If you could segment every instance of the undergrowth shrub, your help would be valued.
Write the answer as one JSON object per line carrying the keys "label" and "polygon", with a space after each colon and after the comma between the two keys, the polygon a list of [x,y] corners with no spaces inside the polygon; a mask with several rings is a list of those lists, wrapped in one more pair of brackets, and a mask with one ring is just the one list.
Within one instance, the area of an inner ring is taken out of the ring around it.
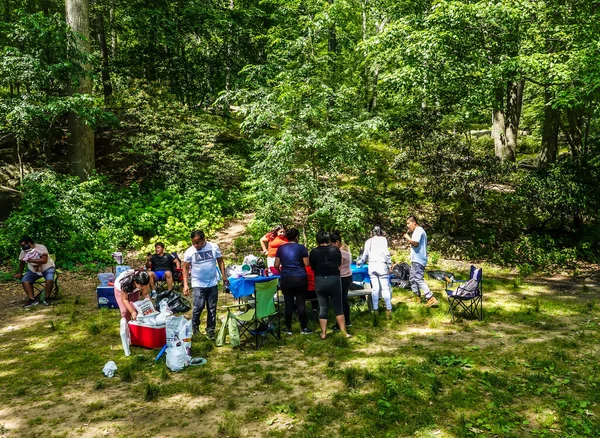
{"label": "undergrowth shrub", "polygon": [[22,235],[28,235],[46,246],[50,252],[57,254],[57,264],[70,268],[75,264],[111,263],[111,252],[121,249],[142,247],[144,241],[150,242],[149,247],[156,241],[161,240],[170,246],[180,249],[188,243],[190,230],[201,229],[209,234],[223,225],[225,217],[233,214],[239,206],[241,197],[234,191],[208,190],[197,187],[185,193],[174,189],[147,188],[137,184],[118,186],[109,182],[107,178],[95,176],[84,183],[75,178],[47,171],[28,175],[24,180],[22,188],[24,195],[20,206],[13,211],[0,230],[0,258],[16,260],[19,250],[18,241]]}

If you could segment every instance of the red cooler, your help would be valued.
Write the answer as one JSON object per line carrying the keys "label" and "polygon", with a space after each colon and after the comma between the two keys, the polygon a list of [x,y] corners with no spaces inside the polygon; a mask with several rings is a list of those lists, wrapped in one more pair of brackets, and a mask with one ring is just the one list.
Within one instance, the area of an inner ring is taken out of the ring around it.
{"label": "red cooler", "polygon": [[151,326],[143,325],[135,321],[129,321],[130,337],[130,345],[135,346],[139,346],[152,349],[161,349],[166,343],[166,329],[165,325],[159,326]]}

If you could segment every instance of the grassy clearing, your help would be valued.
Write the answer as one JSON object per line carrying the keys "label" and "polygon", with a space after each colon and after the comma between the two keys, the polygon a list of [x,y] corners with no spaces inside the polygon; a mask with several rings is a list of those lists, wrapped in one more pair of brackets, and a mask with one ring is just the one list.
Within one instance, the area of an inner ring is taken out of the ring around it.
{"label": "grassy clearing", "polygon": [[[228,436],[307,437],[330,436],[443,436],[599,436],[600,375],[599,370],[600,311],[596,303],[600,287],[581,277],[521,277],[485,266],[485,321],[450,321],[445,301],[438,310],[407,302],[409,292],[395,291],[392,321],[368,313],[365,305],[353,304],[353,339],[348,340],[334,333],[324,342],[316,335],[287,337],[278,343],[270,339],[261,350],[217,348],[208,340],[198,336],[193,342],[193,355],[208,358],[208,365],[173,373],[154,361],[156,351],[134,348],[128,359],[121,353],[117,311],[96,309],[93,285],[77,279],[63,282],[66,297],[59,305],[27,311],[13,306],[0,319],[0,436]],[[107,360],[115,360],[119,369],[114,379],[105,378],[100,371]],[[442,285],[428,281],[440,299]]]}

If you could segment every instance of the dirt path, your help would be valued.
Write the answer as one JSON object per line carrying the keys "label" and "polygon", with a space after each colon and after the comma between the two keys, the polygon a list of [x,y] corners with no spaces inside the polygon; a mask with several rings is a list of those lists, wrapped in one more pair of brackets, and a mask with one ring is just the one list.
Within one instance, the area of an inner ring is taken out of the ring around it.
{"label": "dirt path", "polygon": [[219,245],[222,251],[231,252],[234,240],[244,234],[246,227],[254,217],[253,213],[246,214],[240,219],[236,219],[227,224],[225,228],[217,232],[215,236],[211,241]]}

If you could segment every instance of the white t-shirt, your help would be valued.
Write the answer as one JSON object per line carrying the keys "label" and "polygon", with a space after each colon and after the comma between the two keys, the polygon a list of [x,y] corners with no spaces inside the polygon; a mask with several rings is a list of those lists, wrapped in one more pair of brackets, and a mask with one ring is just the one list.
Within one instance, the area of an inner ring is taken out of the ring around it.
{"label": "white t-shirt", "polygon": [[[32,248],[38,251],[40,255],[48,254],[48,259],[46,264],[41,265],[41,271],[36,271],[34,264],[28,263],[27,265],[29,270],[33,272],[44,272],[48,269],[55,266],[54,261],[50,258],[49,253],[47,249],[44,245],[37,243],[36,242]],[[20,262],[24,260],[26,253],[25,251],[21,250],[19,257]]]}
{"label": "white t-shirt", "polygon": [[116,291],[121,292],[122,292],[122,289],[121,282],[123,278],[129,275],[134,271],[133,269],[129,269],[122,272],[120,274],[116,279],[114,282],[114,287]]}
{"label": "white t-shirt", "polygon": [[384,274],[388,272],[388,265],[391,264],[391,257],[389,251],[387,239],[382,236],[373,236],[365,242],[363,253],[360,259],[362,263],[368,260],[369,269],[369,273],[376,272],[380,274]]}
{"label": "white t-shirt", "polygon": [[223,257],[218,245],[207,241],[203,248],[197,249],[192,245],[184,252],[184,262],[190,263],[191,281],[191,288],[200,287],[204,288],[216,286],[218,281],[217,266],[217,259]]}

